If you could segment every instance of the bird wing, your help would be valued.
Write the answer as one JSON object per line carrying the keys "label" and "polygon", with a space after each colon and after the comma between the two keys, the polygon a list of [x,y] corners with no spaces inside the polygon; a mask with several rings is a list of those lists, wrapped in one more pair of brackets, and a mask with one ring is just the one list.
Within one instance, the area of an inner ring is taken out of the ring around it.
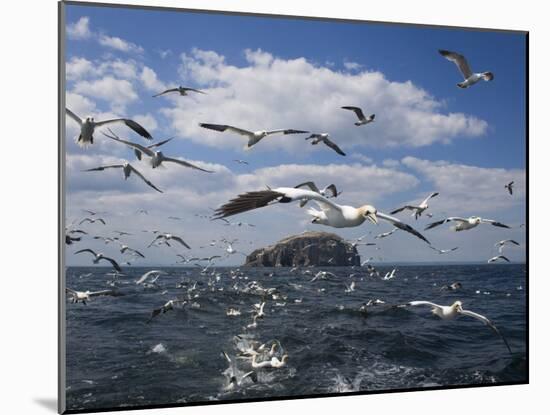
{"label": "bird wing", "polygon": [[213,171],[207,170],[185,161],[179,159],[168,157],[164,157],[163,161],[167,162],[171,162],[182,165],[186,167],[187,167],[209,173],[213,173]]}
{"label": "bird wing", "polygon": [[192,88],[185,87],[181,88],[186,91],[190,91],[203,94],[206,94],[206,92],[196,89]]}
{"label": "bird wing", "polygon": [[432,193],[422,201],[421,205],[423,205],[427,204],[427,203],[430,199],[439,195],[439,192],[434,192]]}
{"label": "bird wing", "polygon": [[104,256],[100,259],[106,260],[111,263],[116,270],[120,272],[122,271],[121,267],[119,265],[114,259],[107,257]]}
{"label": "bird wing", "polygon": [[271,130],[266,132],[268,136],[269,135],[281,133],[285,135],[292,134],[297,134],[308,133],[308,131],[292,129],[278,129],[274,130]]}
{"label": "bird wing", "polygon": [[145,128],[135,121],[130,119],[120,118],[118,119],[113,119],[97,122],[94,124],[98,127],[108,124],[121,122],[130,128],[138,134],[143,137],[150,140],[153,139],[151,135]]}
{"label": "bird wing", "polygon": [[66,292],[67,292],[72,295],[74,296],[78,293],[76,291],[71,289],[67,287],[65,288]]}
{"label": "bird wing", "polygon": [[94,168],[87,169],[83,170],[84,172],[95,171],[102,171],[109,168],[121,168],[125,167],[121,164],[117,164],[115,165],[111,165],[101,166]]}
{"label": "bird wing", "polygon": [[179,242],[180,243],[188,249],[192,249],[191,248],[181,237],[176,236],[172,236],[171,240],[172,239]]}
{"label": "bird wing", "polygon": [[440,225],[441,225],[450,221],[467,222],[468,222],[468,220],[460,217],[450,217],[442,220],[431,223],[426,226],[425,230],[428,230]]}
{"label": "bird wing", "polygon": [[455,63],[461,73],[465,79],[469,78],[472,74],[472,72],[467,61],[465,57],[455,52],[444,50],[439,50],[439,53],[448,60]]}
{"label": "bird wing", "polygon": [[161,193],[163,193],[162,190],[158,189],[155,185],[143,176],[136,168],[131,165],[130,164],[131,171],[137,175],[139,177],[148,185],[157,191]]}
{"label": "bird wing", "polygon": [[329,147],[339,154],[343,156],[347,155],[340,149],[338,145],[337,145],[328,138],[326,136],[324,139],[323,137],[323,142]]}
{"label": "bird wing", "polygon": [[248,136],[252,136],[254,133],[251,131],[228,125],[211,124],[207,123],[199,123],[199,127],[200,126],[204,128],[209,129],[220,132],[224,132],[227,130],[234,132],[241,135]]}
{"label": "bird wing", "polygon": [[482,217],[481,222],[488,223],[489,223],[494,226],[499,227],[506,228],[510,228],[510,226],[504,224],[497,221],[488,219],[483,219]]}
{"label": "bird wing", "polygon": [[295,186],[295,188],[300,188],[305,186],[317,193],[320,193],[320,191],[313,181],[308,181]]}
{"label": "bird wing", "polygon": [[77,254],[85,252],[89,252],[93,254],[95,256],[97,255],[96,252],[91,249],[87,248],[89,249],[83,249],[75,252],[74,254]]}
{"label": "bird wing", "polygon": [[178,88],[170,88],[172,89],[168,89],[162,92],[152,96],[152,97],[156,97],[166,94],[166,93],[175,92],[179,91]]}
{"label": "bird wing", "polygon": [[361,108],[353,106],[343,106],[342,109],[350,110],[354,112],[360,120],[364,121],[366,118]]}
{"label": "bird wing", "polygon": [[167,143],[173,139],[175,137],[171,137],[171,138],[155,143],[147,146],[148,149],[159,147]]}
{"label": "bird wing", "polygon": [[459,312],[460,314],[472,317],[482,322],[491,328],[495,333],[501,337],[505,344],[509,352],[512,353],[511,349],[507,341],[494,324],[493,322],[486,317],[480,314],[467,310],[461,309]]}
{"label": "bird wing", "polygon": [[103,132],[104,135],[113,140],[120,142],[140,151],[146,154],[150,157],[154,157],[154,152],[148,148],[142,145],[125,140],[119,138],[113,135],[105,134],[107,133]]}
{"label": "bird wing", "polygon": [[143,258],[145,258],[145,257],[142,253],[137,250],[130,248],[127,249],[132,252],[133,252],[137,255]]}
{"label": "bird wing", "polygon": [[428,301],[411,301],[404,305],[411,306],[430,306],[436,308],[441,308],[443,307],[439,305]]}
{"label": "bird wing", "polygon": [[266,206],[272,202],[285,197],[284,193],[271,190],[263,190],[261,191],[253,191],[238,195],[237,197],[232,199],[228,202],[216,209],[214,213],[214,219],[221,219],[230,216],[248,211]]}
{"label": "bird wing", "polygon": [[77,115],[67,108],[66,109],[66,114],[75,121],[81,126],[82,125],[82,121],[80,117],[77,116]]}
{"label": "bird wing", "polygon": [[504,255],[500,255],[496,258],[499,258],[505,260],[506,262],[510,262],[510,260],[506,257]]}
{"label": "bird wing", "polygon": [[430,242],[421,234],[409,225],[402,222],[396,218],[393,217],[377,211],[376,216],[389,222],[393,224],[393,226],[410,233],[421,239],[427,243],[430,244]]}
{"label": "bird wing", "polygon": [[338,196],[338,192],[336,186],[333,184],[329,184],[324,190],[324,192],[330,191],[331,192],[333,197],[337,197]]}
{"label": "bird wing", "polygon": [[321,136],[321,134],[314,134],[316,133],[312,134],[304,139],[307,140],[308,140],[312,138],[320,138]]}
{"label": "bird wing", "polygon": [[99,291],[89,292],[88,295],[89,297],[93,297],[107,295],[112,295],[114,294],[113,290],[101,290]]}
{"label": "bird wing", "polygon": [[400,212],[404,210],[415,210],[416,208],[415,206],[407,205],[400,208],[394,210],[389,213],[392,214],[392,215]]}
{"label": "bird wing", "polygon": [[519,246],[520,245],[517,241],[513,240],[508,240],[506,241]]}

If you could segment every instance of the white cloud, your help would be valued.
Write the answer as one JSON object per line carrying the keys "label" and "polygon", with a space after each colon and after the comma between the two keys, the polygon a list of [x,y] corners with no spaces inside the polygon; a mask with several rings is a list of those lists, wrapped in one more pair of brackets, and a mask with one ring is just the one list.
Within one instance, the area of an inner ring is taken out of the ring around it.
{"label": "white cloud", "polygon": [[85,58],[79,57],[72,57],[66,64],[66,76],[68,80],[74,80],[81,79],[88,76],[93,75],[97,73],[97,69],[95,65],[90,61]]}
{"label": "white cloud", "polygon": [[74,92],[90,97],[101,99],[109,103],[114,110],[123,111],[125,106],[133,101],[137,100],[138,96],[134,89],[132,84],[127,80],[121,79],[117,79],[111,76],[107,76],[100,79],[89,81],[80,81],[75,84],[74,88]]}
{"label": "white cloud", "polygon": [[[421,174],[434,186],[434,191],[439,191],[440,195],[433,203],[438,209],[443,210],[449,215],[473,215],[489,213],[497,213],[511,209],[517,209],[517,214],[512,217],[521,222],[525,204],[525,169],[515,169],[490,168],[451,163],[446,161],[434,161],[424,160],[412,157],[406,157],[402,160],[402,164]],[[510,181],[515,181],[514,195],[510,196],[503,186]]]}
{"label": "white cloud", "polygon": [[144,49],[140,46],[131,42],[125,40],[119,37],[113,36],[109,36],[105,34],[100,34],[98,40],[99,44],[103,46],[127,53],[143,53]]}
{"label": "white cloud", "polygon": [[152,69],[146,66],[144,66],[140,74],[140,78],[145,88],[151,91],[156,92],[160,92],[166,89],[165,84],[158,79],[156,72]]}
{"label": "white cloud", "polygon": [[150,132],[154,131],[158,128],[158,124],[155,118],[151,114],[147,113],[148,114],[140,115],[135,115],[131,118],[134,120],[144,127],[144,128]]}
{"label": "white cloud", "polygon": [[[444,143],[457,139],[483,136],[489,125],[479,118],[461,113],[444,113],[444,104],[411,82],[395,82],[387,79],[382,73],[366,70],[354,73],[344,73],[312,64],[303,58],[281,59],[261,50],[245,50],[246,66],[238,67],[228,64],[223,56],[215,52],[194,49],[188,54],[182,54],[179,72],[182,80],[191,85],[198,85],[207,90],[208,95],[197,97],[201,105],[192,100],[173,100],[173,107],[164,108],[162,112],[170,119],[173,127],[184,137],[207,145],[225,148],[241,148],[244,143],[238,136],[232,137],[198,127],[197,122],[227,123],[248,129],[293,128],[332,133],[334,139],[344,150],[356,146],[371,147],[424,146],[439,142]],[[282,147],[291,152],[300,149],[307,151],[301,142],[291,135],[261,142],[254,151],[271,150]],[[368,113],[376,113],[376,122],[360,128],[354,126],[354,114],[340,109],[341,105],[359,105]]]}
{"label": "white cloud", "polygon": [[69,39],[73,39],[78,40],[91,38],[92,34],[89,27],[89,17],[84,16],[80,18],[77,22],[67,25],[66,29],[66,33]]}
{"label": "white cloud", "polygon": [[355,71],[359,70],[364,66],[356,62],[349,61],[345,61],[343,64],[345,68],[346,69],[350,71]]}

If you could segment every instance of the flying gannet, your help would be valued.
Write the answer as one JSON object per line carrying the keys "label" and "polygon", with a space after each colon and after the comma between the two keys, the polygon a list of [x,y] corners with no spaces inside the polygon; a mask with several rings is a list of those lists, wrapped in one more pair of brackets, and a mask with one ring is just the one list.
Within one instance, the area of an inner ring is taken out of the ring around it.
{"label": "flying gannet", "polygon": [[358,118],[360,120],[354,123],[357,126],[359,126],[367,124],[373,122],[375,118],[375,114],[371,114],[368,118],[366,118],[361,108],[353,106],[343,106],[340,108],[353,111],[356,115]]}
{"label": "flying gannet", "polygon": [[251,371],[244,373],[238,370],[235,363],[232,361],[225,351],[221,352],[230,366],[222,373],[227,377],[228,383],[223,389],[227,391],[232,390],[245,384],[248,378],[255,383],[258,381],[257,374],[253,371]]}
{"label": "flying gannet", "polygon": [[157,235],[149,245],[148,247],[151,247],[155,242],[160,241],[167,243],[167,241],[173,240],[178,242],[182,245],[188,249],[192,249],[191,248],[181,237],[168,233],[162,233],[158,235]]}
{"label": "flying gannet", "polygon": [[428,201],[432,198],[437,196],[440,194],[437,192],[433,192],[417,206],[413,205],[406,205],[391,212],[390,213],[391,215],[395,214],[404,210],[409,210],[413,211],[412,215],[410,216],[414,216],[416,220],[417,219],[419,218],[426,209],[428,209]]}
{"label": "flying gannet", "polygon": [[506,340],[491,320],[482,315],[462,308],[462,301],[455,301],[451,306],[443,306],[427,301],[411,301],[403,306],[430,306],[432,309],[432,313],[444,320],[450,320],[462,315],[472,317],[482,322],[493,330],[498,335],[502,338],[509,352],[512,353],[511,349]]}
{"label": "flying gannet", "polygon": [[328,133],[322,133],[320,134],[312,134],[308,137],[305,138],[305,140],[313,139],[311,142],[312,145],[316,145],[322,142],[323,143],[330,148],[340,155],[345,156],[347,155],[341,150],[339,146],[332,141],[331,141],[329,137],[330,137]]}
{"label": "flying gannet", "polygon": [[497,227],[510,228],[509,226],[491,219],[486,219],[476,216],[472,216],[468,218],[455,217],[451,217],[438,221],[431,223],[426,226],[425,230],[431,229],[435,227],[451,221],[456,222],[456,224],[450,228],[455,231],[459,231],[468,230],[474,228],[480,224],[487,223]]}
{"label": "flying gannet", "polygon": [[147,179],[135,168],[131,164],[126,161],[122,162],[124,163],[118,164],[101,166],[84,170],[84,172],[99,171],[103,171],[107,169],[113,168],[117,168],[122,169],[124,175],[124,179],[127,180],[130,176],[132,172],[139,177],[148,185],[162,194],[162,190],[158,189],[154,184]]}
{"label": "flying gannet", "polygon": [[[150,149],[157,148],[169,142],[174,138],[172,136],[171,138],[146,146],[147,149]],[[134,149],[134,153],[137,159],[140,160],[142,159],[142,153],[139,149],[135,148]]]}
{"label": "flying gannet", "polygon": [[270,135],[279,134],[287,135],[290,134],[298,134],[309,133],[307,131],[292,129],[261,130],[257,131],[250,131],[236,127],[228,125],[213,124],[207,123],[199,123],[199,126],[208,129],[220,132],[230,131],[246,137],[248,138],[248,142],[246,148],[249,148],[256,144],[264,138]]}
{"label": "flying gannet", "polygon": [[204,169],[185,161],[178,159],[165,156],[161,151],[154,151],[146,147],[139,144],[124,140],[119,138],[110,130],[111,135],[107,134],[103,132],[104,135],[113,140],[125,144],[130,147],[138,150],[142,153],[150,157],[149,161],[152,168],[156,168],[162,165],[163,162],[169,162],[177,164],[194,169],[209,173],[212,173],[212,171]]}
{"label": "flying gannet", "polygon": [[412,234],[429,243],[425,237],[408,225],[393,217],[378,211],[372,205],[364,205],[358,208],[337,204],[316,192],[310,190],[282,187],[279,188],[248,192],[240,195],[215,210],[215,218],[222,218],[245,212],[275,203],[288,203],[296,201],[311,200],[317,203],[321,210],[309,208],[307,213],[313,217],[312,223],[325,225],[337,228],[355,227],[361,225],[366,219],[377,225],[379,218],[391,223],[396,227]]}
{"label": "flying gannet", "polygon": [[439,249],[432,246],[429,247],[440,254],[446,254],[454,251],[458,249],[460,247],[456,247],[449,249]]}
{"label": "flying gannet", "polygon": [[104,219],[102,218],[84,218],[78,223],[81,224],[86,222],[93,223],[91,224],[98,222],[103,223],[101,224],[106,225],[106,223]]}
{"label": "flying gannet", "polygon": [[96,122],[91,116],[83,119],[78,116],[66,107],[66,114],[80,125],[80,134],[77,138],[76,142],[82,147],[85,147],[93,143],[94,139],[93,135],[97,127],[101,127],[113,123],[123,123],[141,136],[149,140],[153,138],[148,131],[139,124],[131,119],[119,118]]}
{"label": "flying gannet", "polygon": [[463,76],[465,80],[457,84],[458,87],[463,88],[467,88],[473,85],[482,79],[485,81],[492,81],[494,77],[493,73],[491,72],[473,73],[465,57],[455,52],[444,50],[439,50],[439,53],[448,60],[452,62],[456,65]]}
{"label": "flying gannet", "polygon": [[[313,181],[309,181],[296,185],[295,188],[301,188],[306,187],[315,192],[327,198],[331,197],[335,198],[343,192],[339,192],[334,184],[329,184],[324,188],[320,190]],[[309,199],[305,199],[299,202],[300,207],[304,207],[307,203]]]}
{"label": "flying gannet", "polygon": [[87,301],[94,297],[101,296],[112,296],[117,295],[115,291],[111,290],[91,291],[76,291],[71,289],[67,287],[65,291],[69,294],[72,303],[82,302],[85,306]]}
{"label": "flying gannet", "polygon": [[502,255],[498,255],[491,258],[487,261],[487,263],[491,263],[496,262],[499,260],[504,260],[502,261],[510,262],[510,261],[506,256]]}
{"label": "flying gannet", "polygon": [[521,245],[516,241],[511,239],[505,239],[495,243],[495,247],[497,247],[500,255],[501,254],[505,245],[510,244],[512,244],[517,246]]}
{"label": "flying gannet", "polygon": [[184,300],[174,299],[170,299],[172,300],[167,301],[164,305],[158,308],[153,310],[149,319],[146,323],[150,323],[152,319],[156,317],[162,313],[163,314],[169,311],[171,311],[175,309],[175,307],[182,305],[182,306],[186,304],[188,302]]}
{"label": "flying gannet", "polygon": [[514,181],[512,181],[510,182],[504,186],[506,188],[510,195],[513,195],[513,189]]}
{"label": "flying gannet", "polygon": [[153,95],[153,97],[157,97],[166,94],[174,92],[178,92],[181,96],[187,96],[189,91],[202,94],[206,94],[206,93],[200,90],[192,88],[180,86],[179,87],[168,89],[162,92],[155,95]]}
{"label": "flying gannet", "polygon": [[83,249],[76,252],[74,253],[77,254],[87,252],[91,253],[94,257],[93,262],[95,264],[99,263],[100,260],[104,260],[110,262],[115,269],[116,270],[120,272],[122,271],[121,267],[119,265],[114,259],[104,256],[103,253],[97,253],[91,249]]}

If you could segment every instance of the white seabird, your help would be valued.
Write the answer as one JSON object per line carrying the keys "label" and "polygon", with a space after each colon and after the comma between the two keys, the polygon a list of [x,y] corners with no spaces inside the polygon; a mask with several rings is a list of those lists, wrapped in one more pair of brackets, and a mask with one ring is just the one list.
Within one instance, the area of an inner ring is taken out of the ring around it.
{"label": "white seabird", "polygon": [[112,119],[96,122],[91,116],[83,119],[78,116],[66,107],[66,114],[80,125],[80,134],[76,141],[81,147],[85,147],[93,143],[94,139],[93,135],[96,128],[115,123],[123,123],[141,136],[149,140],[153,138],[148,131],[136,122],[130,119],[122,118]]}
{"label": "white seabird", "polygon": [[491,81],[495,78],[492,72],[473,73],[465,57],[455,52],[444,50],[439,50],[439,53],[448,60],[452,62],[456,65],[463,76],[465,80],[457,84],[458,87],[463,88],[467,88],[473,85],[483,79],[485,81]]}
{"label": "white seabird", "polygon": [[144,274],[137,280],[134,282],[138,285],[142,284],[150,277],[157,277],[155,276],[166,274],[166,272],[159,270],[152,270],[150,271],[149,271]]}
{"label": "white seabird", "polygon": [[192,88],[180,86],[175,88],[167,89],[164,91],[152,96],[153,97],[157,97],[166,94],[174,92],[178,92],[181,96],[187,96],[189,91],[202,94],[206,94],[206,93],[200,90]]}
{"label": "white seabird", "polygon": [[99,263],[100,260],[104,260],[110,262],[115,269],[116,270],[120,272],[122,271],[121,267],[119,265],[114,259],[104,256],[103,253],[97,253],[91,249],[83,249],[76,252],[74,253],[77,254],[87,252],[91,253],[94,257],[93,262],[95,264]]}
{"label": "white seabird", "polygon": [[81,224],[86,222],[93,223],[91,224],[98,222],[103,223],[101,224],[106,225],[106,223],[104,219],[102,218],[84,218],[78,223]]}
{"label": "white seabird", "polygon": [[66,292],[70,295],[72,303],[82,302],[85,306],[87,301],[94,297],[101,296],[109,296],[116,295],[115,291],[111,290],[91,291],[79,291],[73,290],[67,287]]}
{"label": "white seabird", "polygon": [[169,246],[170,246],[167,242],[171,240],[177,241],[178,242],[182,245],[188,249],[192,249],[191,248],[181,237],[168,233],[162,233],[158,235],[157,235],[149,245],[148,247],[150,247],[156,242],[161,240]]}
{"label": "white seabird", "polygon": [[417,206],[413,205],[406,205],[391,212],[390,213],[391,215],[395,214],[404,210],[409,210],[413,211],[412,215],[410,216],[414,216],[416,220],[417,219],[419,218],[426,209],[428,209],[428,201],[432,198],[437,196],[440,194],[437,192],[433,192]]}
{"label": "white seabird", "polygon": [[359,126],[367,124],[373,122],[375,118],[375,114],[371,114],[368,118],[366,118],[361,108],[353,106],[343,106],[340,108],[353,111],[356,115],[358,118],[360,120],[354,123],[357,126]]}
{"label": "white seabird", "polygon": [[503,249],[506,244],[512,244],[517,246],[521,245],[516,241],[511,239],[504,239],[506,240],[502,240],[496,243],[495,246],[496,247],[498,248],[499,254],[501,254]]}
{"label": "white seabird", "polygon": [[155,151],[139,144],[124,140],[119,138],[111,131],[111,135],[103,133],[107,137],[119,142],[125,144],[130,147],[138,150],[142,153],[150,157],[149,161],[152,168],[156,168],[162,165],[163,162],[169,162],[181,165],[187,167],[205,172],[211,173],[213,172],[199,167],[188,162],[178,159],[165,156],[161,151]]}
{"label": "white seabird", "polygon": [[107,169],[113,168],[117,168],[122,169],[124,175],[124,179],[127,180],[130,176],[132,172],[139,177],[148,185],[157,191],[162,193],[162,190],[158,189],[154,184],[147,179],[135,168],[131,164],[126,161],[122,162],[124,163],[118,164],[101,166],[84,170],[82,170],[86,172],[97,171],[103,171]]}
{"label": "white seabird", "polygon": [[[171,137],[171,138],[146,146],[146,148],[150,149],[157,148],[171,141],[174,137]],[[134,153],[137,159],[140,160],[142,159],[142,153],[139,149],[135,148],[134,149]]]}
{"label": "white seabird", "polygon": [[172,299],[168,301],[164,304],[164,305],[158,308],[153,310],[149,319],[146,323],[150,323],[152,319],[156,317],[162,313],[163,314],[169,311],[174,310],[176,306],[182,305],[186,305],[187,301],[178,299]]}
{"label": "white seabird", "polygon": [[393,217],[378,211],[372,205],[364,205],[358,208],[337,204],[316,192],[310,190],[282,187],[278,188],[249,192],[238,196],[215,210],[214,218],[222,218],[248,211],[275,203],[288,203],[296,201],[311,200],[317,203],[321,210],[311,208],[306,212],[313,217],[312,223],[325,225],[337,228],[355,227],[360,225],[367,220],[377,224],[379,218],[391,223],[396,227],[412,234],[428,243],[426,238],[410,226]]}
{"label": "white seabird", "polygon": [[269,360],[265,361],[259,362],[256,361],[256,356],[258,355],[253,355],[252,360],[252,367],[255,368],[281,368],[285,366],[287,362],[288,358],[288,354],[286,354],[282,356],[281,360],[274,356]]}
{"label": "white seabird", "polygon": [[138,256],[142,258],[146,258],[145,257],[142,253],[135,249],[131,248],[128,246],[122,243],[120,243],[120,251],[122,254],[127,253],[132,254],[130,255]]}
{"label": "white seabird", "polygon": [[247,148],[249,148],[256,144],[264,138],[270,135],[279,134],[287,135],[290,134],[299,134],[308,133],[308,131],[305,131],[293,129],[285,129],[267,130],[251,131],[236,127],[228,125],[213,124],[207,123],[199,123],[199,126],[208,129],[220,132],[230,131],[246,137],[248,138]]}
{"label": "white seabird", "polygon": [[496,262],[499,260],[504,260],[502,261],[510,262],[510,261],[506,256],[502,255],[498,255],[491,258],[487,261],[487,263],[491,263]]}
{"label": "white seabird", "polygon": [[255,372],[251,371],[244,373],[238,370],[235,363],[232,361],[225,351],[222,351],[223,355],[229,364],[229,366],[223,373],[228,379],[228,384],[223,389],[227,391],[232,390],[236,387],[242,386],[246,381],[248,379],[255,383],[258,381],[257,376]]}
{"label": "white seabird", "polygon": [[446,254],[454,251],[458,249],[460,247],[456,247],[449,249],[439,249],[432,246],[429,247],[434,250],[440,254]]}
{"label": "white seabird", "polygon": [[340,155],[345,156],[347,155],[341,150],[339,146],[332,141],[331,141],[329,137],[330,137],[328,133],[323,133],[319,134],[315,133],[310,135],[310,136],[305,138],[305,140],[313,139],[311,143],[312,145],[316,145],[322,142],[323,143],[330,148]]}
{"label": "white seabird", "polygon": [[[313,181],[309,181],[296,185],[295,188],[301,188],[306,187],[315,192],[327,198],[331,197],[335,198],[343,192],[339,192],[334,184],[330,184],[323,188],[324,189],[319,189]],[[305,200],[300,201],[300,207],[304,207],[308,201],[306,198]]]}
{"label": "white seabird", "polygon": [[510,226],[504,224],[494,220],[489,219],[485,219],[477,216],[472,216],[468,218],[455,217],[451,217],[438,221],[431,223],[426,226],[425,230],[428,230],[445,223],[450,222],[456,222],[456,224],[450,228],[455,231],[459,231],[468,230],[474,228],[480,224],[485,223],[498,227],[506,228],[510,228]]}
{"label": "white seabird", "polygon": [[513,189],[514,181],[512,181],[510,182],[504,186],[506,188],[510,195],[513,195]]}
{"label": "white seabird", "polygon": [[407,306],[428,306],[432,307],[432,313],[444,320],[451,320],[461,315],[470,316],[482,322],[492,329],[495,333],[501,337],[510,353],[512,353],[511,349],[508,343],[491,320],[482,315],[462,308],[462,301],[455,301],[451,306],[443,306],[427,301],[412,301],[404,305]]}
{"label": "white seabird", "polygon": [[381,239],[387,237],[391,235],[396,231],[399,229],[397,228],[393,228],[393,229],[387,232],[381,233],[375,236],[374,239]]}

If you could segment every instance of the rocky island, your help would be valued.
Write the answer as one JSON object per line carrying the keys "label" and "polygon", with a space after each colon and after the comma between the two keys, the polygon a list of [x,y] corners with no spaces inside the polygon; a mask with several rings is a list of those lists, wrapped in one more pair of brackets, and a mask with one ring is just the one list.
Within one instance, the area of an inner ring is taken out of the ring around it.
{"label": "rocky island", "polygon": [[355,246],[345,240],[336,234],[324,232],[306,232],[301,234],[287,237],[272,245],[255,250],[247,256],[244,266],[286,267],[303,266],[345,266],[360,265],[360,257]]}

